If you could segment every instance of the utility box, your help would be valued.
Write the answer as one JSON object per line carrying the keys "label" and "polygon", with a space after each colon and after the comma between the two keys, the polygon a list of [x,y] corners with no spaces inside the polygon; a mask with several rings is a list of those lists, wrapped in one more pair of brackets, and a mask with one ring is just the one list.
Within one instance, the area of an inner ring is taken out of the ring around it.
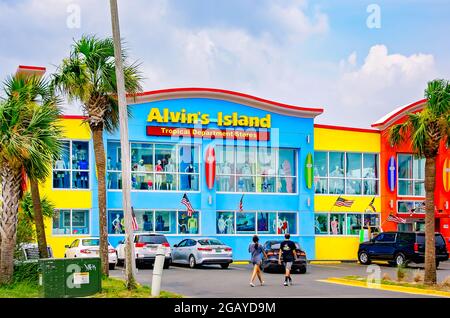
{"label": "utility box", "polygon": [[40,283],[42,296],[46,298],[56,298],[83,297],[95,294],[101,291],[101,263],[100,258],[72,258],[70,259],[43,259],[39,260],[40,270]]}

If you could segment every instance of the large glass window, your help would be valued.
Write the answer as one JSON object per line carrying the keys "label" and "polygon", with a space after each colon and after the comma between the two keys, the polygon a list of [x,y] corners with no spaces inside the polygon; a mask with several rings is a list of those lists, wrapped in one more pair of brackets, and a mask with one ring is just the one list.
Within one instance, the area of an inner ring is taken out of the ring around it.
{"label": "large glass window", "polygon": [[314,163],[314,175],[315,193],[320,194],[336,194],[365,195],[377,195],[379,179],[378,172],[378,154],[356,153],[332,152],[316,152]]}
{"label": "large glass window", "polygon": [[230,146],[217,146],[216,152],[217,190],[220,192],[257,192],[280,193],[296,193],[296,178],[297,174],[296,169],[296,160],[297,152],[293,149],[284,149],[256,147]]}
{"label": "large glass window", "polygon": [[293,212],[247,212],[217,212],[216,217],[216,233],[221,235],[234,234],[263,234],[282,235],[287,233],[294,234],[298,234],[297,223],[297,213]]}
{"label": "large glass window", "polygon": [[315,225],[314,223],[315,229],[315,234],[328,234],[329,230],[329,224],[328,217],[328,213],[317,213],[315,216]]}
{"label": "large glass window", "polygon": [[355,236],[359,235],[359,231],[364,227],[370,226],[375,227],[379,227],[380,214],[376,213],[315,213],[315,235],[340,235]]}
{"label": "large glass window", "polygon": [[359,232],[362,228],[362,214],[349,214],[351,213],[347,214],[347,221],[346,234],[349,235],[359,235]]}
{"label": "large glass window", "polygon": [[411,154],[398,154],[398,194],[401,196],[425,196],[424,180],[425,178],[425,159],[421,158],[416,158]]}
{"label": "large glass window", "polygon": [[53,188],[58,189],[89,189],[90,185],[89,180],[89,171],[90,167],[89,152],[89,142],[85,141],[73,141],[62,141],[62,153],[58,159],[53,163]]}
{"label": "large glass window", "polygon": [[60,210],[55,210],[53,217],[52,233],[55,235],[86,235],[90,233],[90,227],[89,210],[77,210],[64,209]]}
{"label": "large glass window", "polygon": [[423,201],[397,201],[397,212],[400,213],[425,213],[425,202]]}
{"label": "large glass window", "polygon": [[[132,189],[136,190],[177,191],[199,191],[199,147],[192,145],[158,144],[145,143],[131,143],[131,175]],[[108,189],[122,189],[121,161],[120,142],[109,141],[107,153],[107,183]]]}
{"label": "large glass window", "polygon": [[[194,212],[191,216],[185,211],[171,211],[149,210],[143,210],[135,209],[134,211],[138,226],[137,232],[155,232],[169,234],[190,234],[195,235],[199,234],[200,224],[200,217],[199,212]],[[125,234],[123,210],[108,210],[108,234]]]}

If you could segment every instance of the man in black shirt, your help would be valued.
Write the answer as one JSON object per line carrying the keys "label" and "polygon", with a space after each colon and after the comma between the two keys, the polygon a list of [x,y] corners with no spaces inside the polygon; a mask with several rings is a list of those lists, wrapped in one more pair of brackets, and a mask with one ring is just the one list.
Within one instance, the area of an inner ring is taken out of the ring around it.
{"label": "man in black shirt", "polygon": [[293,264],[293,262],[297,260],[296,250],[296,246],[294,242],[290,240],[290,234],[286,233],[288,234],[285,234],[285,239],[280,245],[279,255],[279,259],[278,261],[280,265],[283,264],[285,268],[285,277],[284,286],[288,286],[288,284],[292,285],[292,280],[290,274],[291,269]]}

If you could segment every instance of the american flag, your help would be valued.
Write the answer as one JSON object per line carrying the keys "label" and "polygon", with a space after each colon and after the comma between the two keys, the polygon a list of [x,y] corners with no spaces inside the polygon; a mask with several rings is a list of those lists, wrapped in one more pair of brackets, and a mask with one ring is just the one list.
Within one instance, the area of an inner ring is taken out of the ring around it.
{"label": "american flag", "polygon": [[343,206],[347,207],[351,207],[353,205],[354,201],[355,200],[347,200],[341,197],[338,197],[334,205],[339,207],[343,207]]}
{"label": "american flag", "polygon": [[132,219],[132,225],[133,231],[138,231],[139,228],[136,217],[133,207],[131,207]]}
{"label": "american flag", "polygon": [[182,198],[181,203],[186,206],[187,209],[187,213],[189,217],[191,217],[194,211],[194,210],[188,198],[186,193],[185,193]]}
{"label": "american flag", "polygon": [[390,214],[386,220],[389,221],[399,223],[405,224],[406,222],[406,220],[397,216],[395,216],[391,214]]}
{"label": "american flag", "polygon": [[239,204],[239,212],[243,212],[243,201],[244,193],[241,197]]}

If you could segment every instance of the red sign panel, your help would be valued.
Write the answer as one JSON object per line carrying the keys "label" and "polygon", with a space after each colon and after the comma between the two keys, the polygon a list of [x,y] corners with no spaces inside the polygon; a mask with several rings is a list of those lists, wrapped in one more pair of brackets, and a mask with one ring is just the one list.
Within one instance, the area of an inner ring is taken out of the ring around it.
{"label": "red sign panel", "polygon": [[208,189],[213,189],[215,180],[216,168],[216,163],[215,152],[214,147],[210,146],[209,146],[206,151],[205,158],[205,171],[206,181]]}
{"label": "red sign panel", "polygon": [[146,131],[147,136],[157,136],[180,137],[205,138],[216,139],[232,139],[239,140],[262,141],[266,141],[270,140],[270,132],[266,131],[257,131],[254,129],[242,130],[244,129],[227,129],[223,130],[219,129],[187,128],[175,127],[147,126]]}

